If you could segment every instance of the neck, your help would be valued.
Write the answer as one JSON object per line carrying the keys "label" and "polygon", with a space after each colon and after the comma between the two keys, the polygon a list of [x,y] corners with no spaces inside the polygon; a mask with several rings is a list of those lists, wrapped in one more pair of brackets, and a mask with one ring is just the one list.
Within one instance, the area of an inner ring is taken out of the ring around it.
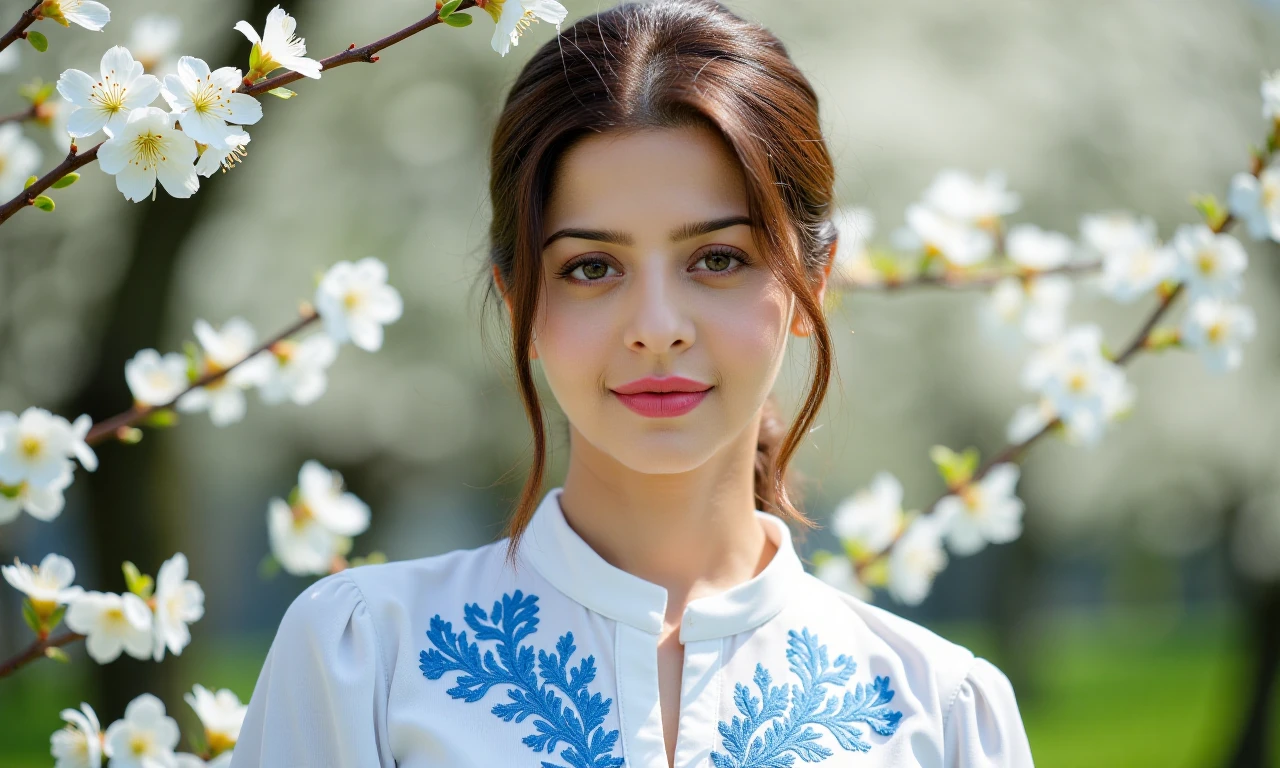
{"label": "neck", "polygon": [[689,601],[720,592],[752,578],[767,566],[777,549],[756,517],[753,475],[757,428],[754,422],[741,435],[701,466],[688,472],[656,475],[635,472],[594,448],[570,426],[570,461],[560,500],[565,519],[578,535],[609,564],[667,589],[666,624],[677,625]]}

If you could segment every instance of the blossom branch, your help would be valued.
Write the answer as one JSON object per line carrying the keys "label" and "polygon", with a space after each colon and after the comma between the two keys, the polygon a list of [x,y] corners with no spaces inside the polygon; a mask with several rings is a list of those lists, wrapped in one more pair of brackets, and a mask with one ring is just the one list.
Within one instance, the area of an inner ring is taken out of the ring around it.
{"label": "blossom branch", "polygon": [[33,104],[28,107],[20,111],[8,115],[0,116],[0,125],[13,122],[24,122],[37,116],[39,112],[39,105]]}
{"label": "blossom branch", "polygon": [[22,13],[19,19],[0,39],[0,52],[17,40],[26,38],[26,28],[32,24],[40,18],[37,14],[37,10],[42,4],[42,0],[37,0],[32,6]]}
{"label": "blossom branch", "polygon": [[[34,203],[36,198],[67,174],[96,160],[98,151],[103,141],[82,153],[76,154],[75,144],[65,160],[11,200],[0,207],[0,226],[19,210]],[[321,71],[356,62],[376,62],[379,58],[374,54],[384,49],[439,23],[438,10],[391,35],[359,48],[354,43],[346,50],[321,61]],[[255,96],[301,79],[304,75],[290,71],[252,83],[245,83],[236,91]],[[455,13],[475,6],[475,0],[464,0],[458,7]],[[39,3],[27,12],[32,13]],[[15,25],[15,30],[21,31],[19,25]]]}
{"label": "blossom branch", "polygon": [[[1118,366],[1125,366],[1141,351],[1146,348],[1155,328],[1184,290],[1185,283],[1179,283],[1166,293],[1162,293],[1158,304],[1120,354],[1114,357],[1112,362]],[[1055,417],[1028,438],[1008,445],[996,455],[980,465],[966,482],[966,485],[978,483],[1000,464],[1019,462],[1031,446],[1062,424],[1061,417]],[[885,559],[907,531],[905,526],[897,531],[885,548],[853,563],[859,579],[866,579],[868,570]],[[1214,234],[1225,233],[1236,221],[1234,215],[1228,214],[1216,222],[1210,222],[1209,227]],[[951,489],[936,499],[922,510],[921,515],[926,516],[933,514],[940,503],[956,489]],[[1252,172],[1255,177],[1259,174],[1262,164],[1255,162]]]}
{"label": "blossom branch", "polygon": [[36,640],[28,648],[0,664],[0,678],[6,677],[14,673],[20,668],[41,658],[45,658],[48,649],[61,647],[85,638],[85,635],[70,631],[59,635]]}
{"label": "blossom branch", "polygon": [[236,363],[226,368],[209,371],[195,380],[184,390],[168,402],[158,405],[135,404],[128,410],[93,425],[85,438],[86,444],[93,445],[101,443],[114,436],[119,437],[122,431],[132,427],[154,412],[172,408],[184,395],[193,390],[216,382],[247,361],[293,335],[300,332],[320,317],[310,304],[304,306],[298,319],[290,326],[273,337],[267,340]]}
{"label": "blossom branch", "polygon": [[860,283],[853,280],[842,280],[834,286],[839,289],[850,291],[882,292],[886,293],[917,288],[938,288],[951,289],[984,288],[990,287],[1009,277],[1028,279],[1057,274],[1085,274],[1095,272],[1101,268],[1103,262],[1099,260],[1047,269],[1030,271],[1026,270],[1012,271],[997,269],[968,272],[953,270],[941,274],[919,275],[905,279],[885,278],[884,282],[879,284]]}

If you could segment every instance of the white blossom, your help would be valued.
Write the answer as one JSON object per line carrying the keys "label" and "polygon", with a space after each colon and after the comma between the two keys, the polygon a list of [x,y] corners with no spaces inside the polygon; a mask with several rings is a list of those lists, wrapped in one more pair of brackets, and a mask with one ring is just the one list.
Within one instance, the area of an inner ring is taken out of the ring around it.
{"label": "white blossom", "polygon": [[1236,174],[1232,179],[1228,197],[1228,207],[1231,213],[1245,223],[1251,236],[1257,240],[1269,239],[1280,241],[1280,167],[1271,164],[1256,177],[1252,174],[1243,172]]}
{"label": "white blossom", "polygon": [[194,141],[177,129],[173,115],[155,107],[143,107],[132,111],[124,125],[113,132],[112,137],[102,144],[98,153],[98,165],[104,172],[115,176],[117,189],[130,201],[140,202],[153,194],[157,180],[172,197],[188,198],[198,190],[199,183],[194,164],[197,154]]}
{"label": "white blossom", "polygon": [[17,590],[27,595],[40,615],[47,616],[59,605],[66,605],[83,593],[83,589],[72,585],[75,575],[74,565],[68,558],[51,553],[46,555],[38,566],[26,565],[15,558],[14,565],[0,566],[4,579]]}
{"label": "white blossom", "polygon": [[1248,261],[1243,245],[1233,235],[1216,233],[1204,224],[1188,224],[1179,227],[1170,243],[1177,258],[1176,274],[1178,279],[1185,282],[1189,297],[1193,299],[1205,295],[1229,299],[1239,295],[1243,286],[1242,276]]}
{"label": "white blossom", "polygon": [[1016,264],[1028,270],[1043,271],[1061,268],[1067,265],[1071,259],[1075,246],[1071,239],[1062,233],[1044,230],[1033,224],[1020,224],[1011,228],[1006,239],[1006,248],[1010,259]]}
{"label": "white blossom", "polygon": [[403,311],[402,298],[395,288],[387,284],[387,266],[375,257],[366,257],[354,263],[344,260],[335,264],[326,272],[316,291],[314,303],[328,333],[339,343],[350,341],[362,349],[369,351],[379,350],[383,342],[383,326],[399,319]]}
{"label": "white blossom", "polygon": [[1042,397],[1034,403],[1021,406],[1016,410],[1006,429],[1006,439],[1011,443],[1020,444],[1029,440],[1043,429],[1057,417],[1057,413],[1049,399]]}
{"label": "white blossom", "polygon": [[[195,141],[215,147],[228,149],[247,142],[239,138],[244,132],[237,128],[229,128],[228,123],[244,125],[257,123],[262,117],[261,104],[252,96],[234,91],[241,85],[242,73],[238,68],[224,66],[212,72],[204,61],[195,57],[183,56],[178,61],[176,74],[167,74],[161,87],[161,93],[177,118],[183,132]],[[237,137],[234,145],[228,141],[231,136]]]}
{"label": "white blossom", "polygon": [[814,576],[824,582],[842,591],[852,595],[864,601],[870,601],[874,598],[872,591],[858,579],[856,569],[852,561],[847,557],[839,555],[832,555],[822,560],[814,569]]}
{"label": "white blossom", "polygon": [[20,64],[19,47],[14,44],[0,50],[0,73],[8,73],[14,71]]}
{"label": "white blossom", "polygon": [[158,351],[149,348],[138,351],[125,365],[125,378],[134,400],[144,405],[157,406],[171,402],[187,388],[189,384],[187,373],[188,364],[185,356],[180,353],[167,353],[162,357]]}
{"label": "white blossom", "polygon": [[69,708],[61,710],[60,717],[68,723],[50,736],[51,754],[56,760],[54,768],[100,768],[104,754],[103,734],[96,714],[90,705],[82,702],[80,710]]}
{"label": "white blossom", "polygon": [[1148,216],[1139,218],[1130,212],[1116,210],[1082,216],[1080,223],[1081,238],[1085,246],[1094,252],[1102,259],[1114,253],[1157,244],[1156,225],[1153,219]]}
{"label": "white blossom", "polygon": [[962,220],[945,215],[926,205],[914,204],[909,206],[905,214],[907,224],[927,250],[939,254],[954,266],[961,267],[974,266],[987,260],[994,250],[994,240],[990,233]]}
{"label": "white blossom", "polygon": [[247,705],[242,704],[234,692],[226,688],[218,690],[216,694],[199,684],[195,684],[192,692],[184,693],[184,699],[196,713],[204,729],[206,742],[213,754],[220,754],[233,747],[238,740],[247,709]]}
{"label": "white blossom", "polygon": [[554,0],[477,0],[476,5],[486,11],[497,24],[490,44],[495,51],[505,57],[511,46],[518,45],[520,35],[532,24],[539,20],[554,24],[558,34],[567,15],[567,8]]}
{"label": "white blossom", "polygon": [[51,482],[39,486],[26,479],[15,486],[7,486],[0,482],[0,524],[11,522],[24,510],[38,520],[49,522],[59,516],[65,505],[64,491],[73,481],[73,464],[68,461],[63,466],[60,474]]}
{"label": "white blossom", "polygon": [[348,536],[354,536],[364,532],[368,526],[370,518],[370,508],[354,494],[344,490],[343,478],[340,473],[328,469],[315,460],[306,460],[299,472],[299,503],[307,508],[314,517],[327,528],[337,534]]}
{"label": "white blossom", "polygon": [[188,563],[184,553],[177,553],[161,565],[156,580],[153,627],[154,633],[153,660],[162,661],[166,648],[175,655],[180,655],[182,650],[192,641],[188,625],[202,618],[204,613],[204,592],[198,583],[188,579]]}
{"label": "white blossom", "polygon": [[143,64],[135,60],[127,48],[117,45],[107,50],[101,58],[99,75],[95,77],[77,69],[66,69],[57,81],[57,91],[75,107],[68,116],[66,129],[72,137],[87,137],[103,129],[110,136],[124,128],[133,110],[148,107],[160,93],[160,82],[155,76],[144,73]]}
{"label": "white blossom", "polygon": [[93,421],[86,415],[82,415],[72,424],[44,409],[32,406],[27,408],[19,418],[10,412],[0,412],[0,482],[11,485],[27,481],[37,485],[51,485],[58,481],[70,465],[70,457],[75,456],[87,470],[93,471],[97,467],[96,456],[83,440]]}
{"label": "white blossom", "polygon": [[146,660],[152,656],[152,614],[144,601],[134,593],[115,594],[89,591],[75,598],[70,604],[64,620],[69,629],[86,636],[86,649],[90,657],[99,664],[109,663],[119,657],[122,651],[135,658]]}
{"label": "white blossom", "polygon": [[998,281],[987,302],[980,307],[988,328],[1012,340],[1026,339],[1037,345],[1046,344],[1060,336],[1066,324],[1068,311],[1073,293],[1073,287],[1069,278],[1061,275],[1048,275],[1031,278],[1008,277]]}
{"label": "white blossom", "polygon": [[221,169],[224,173],[243,160],[247,153],[245,146],[251,138],[247,132],[233,133],[227,135],[226,140],[227,146],[197,145],[201,148],[199,158],[196,164],[196,170],[198,174],[207,178],[212,176],[216,172]]}
{"label": "white blossom", "polygon": [[844,542],[869,554],[876,554],[886,550],[900,531],[903,521],[902,505],[904,492],[901,482],[891,473],[882,470],[874,476],[869,486],[859,490],[839,503],[833,513],[833,532]]}
{"label": "white blossom", "polygon": [[940,522],[931,515],[917,515],[907,526],[906,530],[890,551],[887,566],[888,573],[887,588],[895,600],[910,605],[920,604],[928,594],[935,576],[947,565],[947,555],[942,546]]}
{"label": "white blossom", "polygon": [[855,284],[872,286],[881,284],[883,280],[871,262],[868,245],[875,231],[875,220],[870,210],[860,207],[838,209],[834,220],[839,234],[833,267],[833,271],[842,279]]}
{"label": "white blossom", "polygon": [[1059,339],[1036,352],[1024,368],[1022,379],[1023,386],[1047,399],[1052,410],[1063,422],[1077,440],[1091,446],[1100,438],[1108,422],[1128,407],[1133,398],[1132,389],[1120,367],[1103,356],[1101,351],[1102,335],[1099,326],[1089,324],[1068,329]]}
{"label": "white blossom", "polygon": [[1262,111],[1264,118],[1274,121],[1280,120],[1280,70],[1264,75],[1260,88],[1262,100]]}
{"label": "white blossom", "polygon": [[1018,194],[1007,189],[1005,175],[999,171],[991,171],[981,180],[963,171],[956,169],[943,169],[935,178],[923,195],[923,203],[944,216],[975,226],[991,228],[998,219],[1019,210],[1021,200]]}
{"label": "white blossom", "polygon": [[1243,356],[1242,346],[1256,335],[1257,326],[1255,314],[1249,306],[1211,297],[1201,297],[1190,304],[1184,316],[1180,331],[1180,339],[1185,346],[1200,353],[1208,368],[1216,374],[1234,370],[1240,366]]}
{"label": "white blossom", "polygon": [[203,373],[219,372],[237,366],[215,381],[187,392],[177,402],[177,409],[184,412],[209,411],[212,423],[216,426],[223,426],[240,421],[247,410],[244,389],[259,385],[269,371],[265,352],[246,360],[256,347],[256,332],[246,319],[234,316],[217,330],[202,318],[195,321],[194,332],[203,349],[204,354]]}
{"label": "white blossom", "polygon": [[1117,302],[1130,303],[1148,294],[1164,281],[1175,278],[1177,270],[1177,256],[1172,248],[1152,242],[1125,250],[1114,250],[1105,257],[1100,283],[1103,292]]}
{"label": "white blossom", "polygon": [[127,705],[124,718],[111,724],[105,734],[106,748],[111,757],[109,768],[170,768],[175,762],[174,752],[180,737],[178,725],[174,719],[166,715],[163,702],[152,694],[144,693],[133,700]]}
{"label": "white blossom", "polygon": [[1019,466],[1011,463],[1001,463],[992,468],[979,482],[969,484],[958,494],[951,494],[940,500],[935,511],[944,527],[948,546],[958,555],[971,555],[983,549],[989,543],[1006,543],[1014,540],[1021,534],[1024,503],[1013,494],[1020,474]]}
{"label": "white blossom", "polygon": [[344,539],[323,526],[316,518],[301,508],[291,508],[287,501],[274,497],[268,504],[268,533],[272,554],[286,572],[297,576],[329,574],[335,557],[341,554],[345,544]]}
{"label": "white blossom", "polygon": [[23,191],[27,179],[39,170],[42,154],[38,145],[24,135],[21,124],[16,121],[0,125],[0,198],[6,200],[11,199]]}
{"label": "white blossom", "polygon": [[234,25],[234,29],[240,31],[254,44],[251,56],[252,75],[265,76],[279,68],[285,68],[311,78],[320,78],[322,65],[317,61],[305,57],[306,51],[305,39],[295,37],[296,20],[277,4],[268,14],[261,38],[248,21],[241,20]]}
{"label": "white blossom", "polygon": [[136,59],[144,65],[144,69],[159,78],[172,69],[171,55],[181,37],[182,23],[176,16],[157,13],[146,13],[137,17],[131,29],[129,48]]}
{"label": "white blossom", "polygon": [[100,31],[110,21],[110,12],[107,6],[93,0],[48,0],[40,9],[43,15],[67,27],[72,23],[92,31]]}
{"label": "white blossom", "polygon": [[264,401],[270,404],[276,404],[288,399],[299,405],[307,405],[318,399],[327,387],[327,368],[335,361],[339,345],[327,334],[315,334],[299,342],[282,342],[272,346],[272,354],[268,357],[270,369],[260,387],[260,393]]}

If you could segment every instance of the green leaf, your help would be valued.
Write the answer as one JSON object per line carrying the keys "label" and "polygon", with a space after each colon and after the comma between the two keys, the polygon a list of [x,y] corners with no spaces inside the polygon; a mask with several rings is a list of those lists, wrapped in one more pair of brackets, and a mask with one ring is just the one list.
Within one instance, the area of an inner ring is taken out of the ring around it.
{"label": "green leaf", "polygon": [[144,434],[141,429],[130,426],[122,427],[117,431],[117,439],[124,444],[136,444],[143,439]]}
{"label": "green leaf", "polygon": [[51,82],[46,83],[35,92],[31,99],[35,104],[40,104],[47,100],[54,92],[56,88],[56,82]]}
{"label": "green leaf", "polygon": [[41,628],[41,621],[35,608],[29,597],[22,602],[22,611],[24,620],[34,633],[40,634]]}
{"label": "green leaf", "polygon": [[137,567],[130,561],[124,561],[122,568],[128,590],[145,600],[151,597],[154,584],[152,577],[141,573]]}
{"label": "green leaf", "polygon": [[54,646],[45,648],[44,655],[50,659],[64,663],[70,663],[70,658],[62,648]]}
{"label": "green leaf", "polygon": [[259,574],[262,579],[270,579],[275,577],[281,570],[281,566],[278,560],[272,554],[267,554],[260,563],[259,568]]}
{"label": "green leaf", "polygon": [[458,7],[460,5],[462,0],[450,0],[439,9],[438,15],[441,20],[447,19]]}
{"label": "green leaf", "polygon": [[183,351],[186,357],[188,365],[187,370],[187,377],[189,382],[193,382],[199,378],[200,374],[200,347],[194,342],[188,340],[183,342]]}
{"label": "green leaf", "polygon": [[47,51],[48,47],[48,42],[46,37],[40,32],[33,30],[28,30],[26,34],[26,38],[33,48],[42,53]]}
{"label": "green leaf", "polygon": [[172,409],[166,408],[151,411],[141,422],[144,426],[150,427],[161,428],[172,427],[178,423],[179,419],[178,414]]}
{"label": "green leaf", "polygon": [[300,500],[300,487],[295,486],[288,495],[287,502],[291,508],[297,506]]}
{"label": "green leaf", "polygon": [[967,484],[971,479],[978,465],[980,456],[976,448],[968,448],[959,454],[945,446],[935,445],[930,450],[929,455],[949,488],[954,490]]}
{"label": "green leaf", "polygon": [[282,86],[269,90],[268,93],[282,99],[288,99],[297,95],[296,92]]}
{"label": "green leaf", "polygon": [[55,208],[54,200],[45,195],[38,195],[33,202],[34,207],[47,212],[52,212]]}
{"label": "green leaf", "polygon": [[22,484],[15,485],[11,486],[0,483],[0,496],[10,499],[17,499],[22,490]]}
{"label": "green leaf", "polygon": [[60,605],[50,616],[47,621],[47,625],[49,629],[56,628],[62,621],[68,607],[65,605]]}
{"label": "green leaf", "polygon": [[454,14],[442,19],[443,22],[451,26],[460,28],[470,25],[474,19],[468,14],[462,13],[464,14]]}
{"label": "green leaf", "polygon": [[52,184],[52,188],[56,189],[60,189],[68,187],[75,183],[80,178],[80,174],[73,172],[64,176]]}
{"label": "green leaf", "polygon": [[38,181],[38,177],[32,174],[26,181],[24,185],[24,190],[28,188],[32,185]]}

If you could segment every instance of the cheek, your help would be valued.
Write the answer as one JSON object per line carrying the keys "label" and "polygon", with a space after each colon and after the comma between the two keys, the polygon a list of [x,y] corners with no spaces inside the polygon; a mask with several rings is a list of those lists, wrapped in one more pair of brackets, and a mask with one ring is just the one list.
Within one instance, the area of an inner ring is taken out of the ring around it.
{"label": "cheek", "polygon": [[784,351],[786,342],[788,302],[786,292],[774,282],[767,287],[755,291],[738,293],[722,302],[709,302],[702,320],[702,341],[712,349],[718,365],[731,370],[766,370],[776,367]]}
{"label": "cheek", "polygon": [[535,325],[537,351],[549,384],[557,391],[580,390],[586,387],[594,387],[598,379],[603,376],[611,342],[609,333],[610,321],[604,314],[602,303],[559,301],[553,296],[543,298]]}

